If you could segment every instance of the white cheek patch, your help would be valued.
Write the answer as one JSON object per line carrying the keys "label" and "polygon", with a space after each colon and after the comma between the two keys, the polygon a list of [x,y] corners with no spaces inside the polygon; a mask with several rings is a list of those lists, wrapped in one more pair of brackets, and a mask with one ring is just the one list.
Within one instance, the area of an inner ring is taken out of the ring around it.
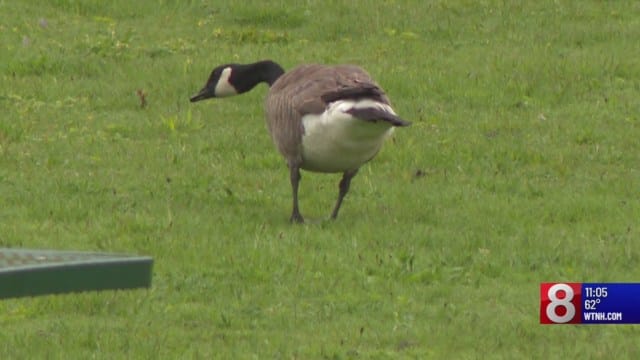
{"label": "white cheek patch", "polygon": [[223,70],[215,88],[215,97],[224,97],[233,96],[238,94],[237,90],[230,84],[229,80],[232,70],[229,66]]}

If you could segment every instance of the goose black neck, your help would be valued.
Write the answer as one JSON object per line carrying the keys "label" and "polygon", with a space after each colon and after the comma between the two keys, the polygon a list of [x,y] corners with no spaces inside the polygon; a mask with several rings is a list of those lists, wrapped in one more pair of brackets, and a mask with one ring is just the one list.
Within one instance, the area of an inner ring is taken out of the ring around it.
{"label": "goose black neck", "polygon": [[232,82],[240,94],[250,90],[258,84],[262,82],[266,82],[271,87],[280,76],[284,73],[284,69],[278,64],[270,60],[265,60],[254,63],[243,65],[236,65],[232,73]]}
{"label": "goose black neck", "polygon": [[265,60],[252,64],[258,69],[257,71],[261,74],[261,78],[271,87],[280,76],[285,72],[283,68],[278,64],[270,60]]}

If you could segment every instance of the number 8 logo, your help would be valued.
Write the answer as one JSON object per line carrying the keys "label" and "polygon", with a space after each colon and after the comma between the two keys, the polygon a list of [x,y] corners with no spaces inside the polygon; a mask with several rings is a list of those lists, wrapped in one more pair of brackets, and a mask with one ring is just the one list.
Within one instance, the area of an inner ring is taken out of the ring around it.
{"label": "number 8 logo", "polygon": [[[576,311],[575,307],[571,302],[574,297],[574,291],[568,284],[555,284],[549,288],[547,295],[550,302],[547,306],[546,313],[548,319],[555,323],[566,323],[570,321],[574,318]],[[566,310],[565,314],[561,316],[557,315],[556,310],[560,306],[564,307]],[[559,299],[557,295],[562,290],[565,294],[565,298]]]}

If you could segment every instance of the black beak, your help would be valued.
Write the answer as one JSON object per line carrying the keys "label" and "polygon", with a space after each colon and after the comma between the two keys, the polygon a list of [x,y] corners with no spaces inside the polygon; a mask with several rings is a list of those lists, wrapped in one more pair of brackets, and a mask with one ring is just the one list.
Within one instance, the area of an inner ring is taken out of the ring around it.
{"label": "black beak", "polygon": [[203,87],[197,94],[193,95],[190,99],[191,102],[195,102],[211,98],[215,96],[207,87]]}

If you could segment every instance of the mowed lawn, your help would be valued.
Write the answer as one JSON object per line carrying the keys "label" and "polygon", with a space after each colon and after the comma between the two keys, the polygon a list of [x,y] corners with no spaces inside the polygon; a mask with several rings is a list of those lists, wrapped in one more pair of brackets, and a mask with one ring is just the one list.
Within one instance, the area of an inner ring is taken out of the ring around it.
{"label": "mowed lawn", "polygon": [[[94,1],[0,1],[0,247],[123,252],[154,256],[155,263],[152,289],[0,300],[0,358],[5,359],[109,359],[250,358],[311,359],[640,358],[640,327],[632,325],[572,326],[539,326],[539,283],[544,282],[640,282],[640,4],[635,1],[299,1]],[[398,114],[414,124],[397,130],[378,156],[355,177],[337,222],[327,221],[337,194],[338,175],[303,173],[300,207],[309,224],[289,225],[291,194],[288,172],[267,133],[263,114],[264,84],[242,96],[190,104],[188,98],[203,86],[213,66],[231,62],[245,63],[269,58],[289,69],[301,63],[352,63],[364,66],[387,91]]]}

